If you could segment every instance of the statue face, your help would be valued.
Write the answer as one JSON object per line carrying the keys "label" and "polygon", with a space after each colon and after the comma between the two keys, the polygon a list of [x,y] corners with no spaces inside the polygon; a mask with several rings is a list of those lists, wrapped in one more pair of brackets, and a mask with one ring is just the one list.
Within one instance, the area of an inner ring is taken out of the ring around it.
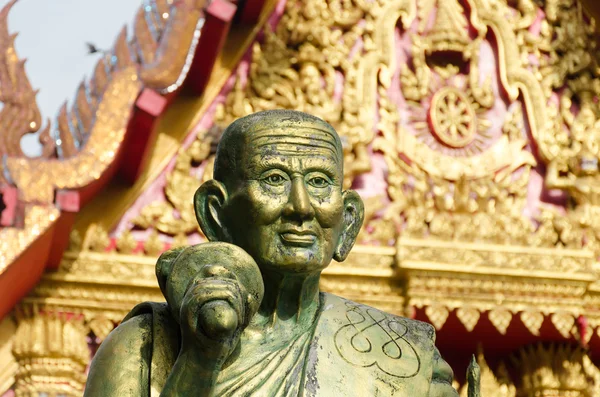
{"label": "statue face", "polygon": [[263,271],[270,271],[303,274],[320,271],[328,265],[332,258],[338,261],[345,259],[354,243],[362,225],[364,210],[362,201],[357,193],[351,190],[342,191],[343,177],[343,159],[341,142],[333,128],[320,119],[301,112],[286,110],[268,110],[238,119],[225,130],[218,146],[213,178],[201,185],[194,196],[194,205],[198,222],[209,240],[228,242],[239,246],[252,256]]}
{"label": "statue face", "polygon": [[333,257],[343,225],[344,200],[342,193],[342,158],[335,139],[330,133],[313,128],[268,129],[245,135],[238,173],[238,182],[230,184],[228,202],[224,209],[224,223],[231,236],[231,242],[246,250],[262,268],[285,272],[305,273],[324,269]]}

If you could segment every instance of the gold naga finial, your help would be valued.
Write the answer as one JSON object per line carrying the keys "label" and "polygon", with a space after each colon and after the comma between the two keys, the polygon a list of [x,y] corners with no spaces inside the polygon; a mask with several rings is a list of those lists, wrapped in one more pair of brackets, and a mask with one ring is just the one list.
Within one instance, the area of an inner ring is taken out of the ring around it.
{"label": "gold naga finial", "polygon": [[[38,131],[42,124],[40,112],[36,102],[37,90],[33,89],[25,70],[25,60],[19,58],[15,48],[16,33],[10,33],[8,27],[8,16],[17,0],[12,0],[0,9],[0,101],[3,105],[0,109],[0,129],[2,133],[0,137],[0,154],[16,157],[24,156],[21,146],[21,139],[24,135]],[[43,145],[43,155],[47,156],[55,149],[49,135],[49,122],[38,138]],[[0,182],[4,176],[0,175]]]}

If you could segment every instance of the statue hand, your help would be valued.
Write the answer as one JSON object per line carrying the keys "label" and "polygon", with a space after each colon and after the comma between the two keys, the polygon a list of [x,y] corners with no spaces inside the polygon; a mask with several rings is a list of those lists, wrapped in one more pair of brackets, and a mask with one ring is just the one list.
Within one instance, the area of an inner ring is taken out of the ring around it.
{"label": "statue hand", "polygon": [[178,248],[164,253],[157,263],[157,278],[174,317],[179,320],[182,333],[182,361],[199,360],[204,363],[211,362],[210,366],[216,370],[235,348],[240,335],[255,314],[263,298],[264,286],[261,273],[253,258],[241,248],[231,244],[220,242],[210,242],[184,248]]}
{"label": "statue hand", "polygon": [[210,242],[184,248],[176,248],[165,253],[159,258],[156,269],[158,282],[174,317],[179,320],[182,338],[181,350],[160,396],[167,397],[186,395],[211,396],[214,385],[224,362],[231,354],[237,345],[241,334],[256,312],[263,298],[264,285],[261,273],[253,258],[241,248],[231,244],[220,242]]}
{"label": "statue hand", "polygon": [[198,349],[205,358],[211,357],[216,360],[215,364],[221,364],[230,354],[236,346],[240,335],[248,321],[246,317],[253,308],[248,307],[247,299],[248,293],[233,273],[223,266],[215,265],[206,265],[192,280],[183,298],[180,311],[180,321],[183,343],[182,350]]}

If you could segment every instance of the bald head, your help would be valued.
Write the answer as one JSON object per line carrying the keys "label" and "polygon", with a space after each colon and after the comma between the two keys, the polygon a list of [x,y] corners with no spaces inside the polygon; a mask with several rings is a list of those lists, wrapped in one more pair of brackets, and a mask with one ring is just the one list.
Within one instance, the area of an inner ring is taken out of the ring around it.
{"label": "bald head", "polygon": [[214,179],[226,183],[230,182],[231,177],[239,177],[244,156],[249,156],[250,152],[259,151],[265,154],[290,155],[305,154],[310,155],[312,148],[330,152],[337,161],[336,166],[342,167],[343,161],[342,143],[337,133],[331,125],[319,118],[302,112],[290,110],[269,110],[252,114],[236,120],[227,127],[222,136],[217,149],[214,170]]}

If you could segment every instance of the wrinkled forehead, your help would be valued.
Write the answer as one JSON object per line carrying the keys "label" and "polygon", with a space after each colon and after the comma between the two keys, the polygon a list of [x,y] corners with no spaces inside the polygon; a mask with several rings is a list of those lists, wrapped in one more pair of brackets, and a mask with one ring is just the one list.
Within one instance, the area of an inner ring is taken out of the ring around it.
{"label": "wrinkled forehead", "polygon": [[251,156],[255,155],[266,156],[304,156],[329,157],[337,164],[341,164],[343,157],[342,147],[339,138],[336,133],[326,129],[310,126],[282,126],[256,129],[245,134],[245,145],[246,153]]}

